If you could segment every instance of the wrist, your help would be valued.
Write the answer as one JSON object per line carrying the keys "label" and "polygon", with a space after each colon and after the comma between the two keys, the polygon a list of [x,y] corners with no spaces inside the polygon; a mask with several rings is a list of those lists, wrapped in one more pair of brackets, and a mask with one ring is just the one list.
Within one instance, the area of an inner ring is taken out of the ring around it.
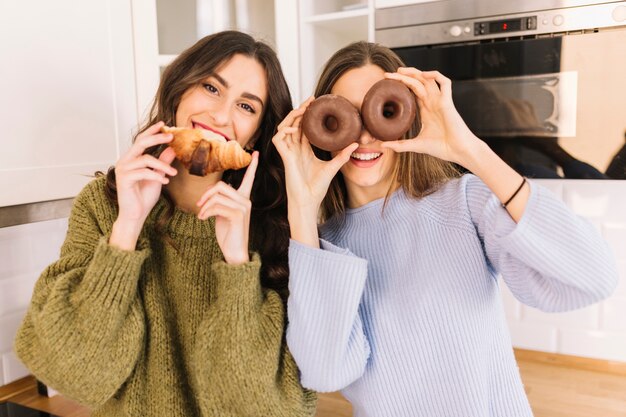
{"label": "wrist", "polygon": [[497,156],[485,142],[474,136],[471,144],[460,157],[458,163],[471,172],[480,177],[481,169],[488,165],[493,156]]}
{"label": "wrist", "polygon": [[232,265],[241,265],[250,262],[250,258],[248,253],[246,252],[247,253],[237,254],[229,256],[224,255],[224,259],[227,264]]}
{"label": "wrist", "polygon": [[307,208],[288,206],[288,219],[290,227],[291,238],[300,243],[313,247],[319,247],[319,240],[317,226],[317,222],[318,210],[311,207]]}
{"label": "wrist", "polygon": [[245,320],[247,317],[246,312],[255,311],[259,303],[262,302],[261,283],[259,278],[261,263],[259,254],[251,253],[249,262],[237,265],[221,262],[213,263],[211,268],[215,273],[216,277],[215,284],[215,294],[218,300],[222,300],[218,304],[220,309],[237,309],[240,314],[230,316]]}
{"label": "wrist", "polygon": [[288,202],[288,219],[291,223],[291,220],[298,222],[312,222],[317,224],[317,220],[320,207],[319,205],[298,205]]}
{"label": "wrist", "polygon": [[139,236],[143,227],[143,223],[135,220],[129,220],[118,218],[113,224],[111,234],[109,240],[109,244],[124,250],[135,250]]}

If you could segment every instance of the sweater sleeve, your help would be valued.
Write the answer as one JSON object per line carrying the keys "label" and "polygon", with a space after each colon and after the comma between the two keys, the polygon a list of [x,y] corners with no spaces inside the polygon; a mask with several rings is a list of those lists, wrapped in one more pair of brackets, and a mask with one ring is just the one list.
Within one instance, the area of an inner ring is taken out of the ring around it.
{"label": "sweater sleeve", "polygon": [[315,412],[316,394],[303,388],[298,377],[298,369],[286,345],[284,338],[285,321],[284,304],[279,294],[275,291],[263,288],[260,283],[260,257],[254,253],[251,262],[240,265],[230,265],[222,261],[214,263],[212,267],[216,283],[213,302],[200,326],[193,360],[194,378],[203,415],[221,415],[228,409],[228,415],[312,416]]}
{"label": "sweater sleeve", "polygon": [[322,249],[312,248],[291,240],[289,250],[290,281],[289,286],[287,343],[301,371],[301,379],[304,386],[322,392],[336,391],[344,388],[363,375],[370,353],[370,346],[367,340],[359,308],[367,276],[367,261],[356,256],[345,249],[339,248],[324,240],[320,241]]}
{"label": "sweater sleeve", "polygon": [[618,277],[616,262],[608,245],[589,222],[577,216],[548,190],[530,180],[530,196],[521,220],[516,224],[484,183],[474,176],[468,176],[466,183],[466,196],[471,218],[477,230],[492,268],[500,274],[516,298],[524,304],[549,312],[559,312],[580,308],[608,297],[617,285]]}
{"label": "sweater sleeve", "polygon": [[144,346],[144,315],[137,293],[137,283],[143,261],[148,255],[148,248],[135,251],[123,251],[109,246],[95,214],[94,203],[98,200],[96,187],[88,185],[76,199],[70,216],[68,232],[58,260],[44,270],[35,287],[30,306],[15,339],[15,350],[18,356],[36,377],[65,395],[91,407],[101,405],[115,394],[132,372]]}

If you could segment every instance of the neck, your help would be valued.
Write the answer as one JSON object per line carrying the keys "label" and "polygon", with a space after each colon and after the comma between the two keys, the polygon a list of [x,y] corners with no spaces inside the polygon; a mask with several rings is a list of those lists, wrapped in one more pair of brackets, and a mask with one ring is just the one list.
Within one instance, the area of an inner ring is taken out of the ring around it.
{"label": "neck", "polygon": [[379,184],[369,187],[356,186],[352,184],[346,183],[347,193],[347,202],[348,208],[357,208],[376,200],[386,197],[389,191],[392,193],[400,187],[400,182],[395,182],[393,183],[389,183],[382,186]]}
{"label": "neck", "polygon": [[178,172],[176,176],[170,178],[170,181],[166,188],[173,201],[175,206],[186,212],[198,214],[201,209],[196,204],[204,193],[213,185],[220,181],[222,176],[222,172],[213,173],[203,177],[191,175],[185,167],[176,159],[172,165],[176,168]]}

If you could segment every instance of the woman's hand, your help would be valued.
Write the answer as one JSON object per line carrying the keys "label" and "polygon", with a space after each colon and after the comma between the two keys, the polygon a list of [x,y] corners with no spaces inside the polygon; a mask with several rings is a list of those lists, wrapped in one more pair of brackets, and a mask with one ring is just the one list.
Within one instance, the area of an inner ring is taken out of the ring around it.
{"label": "woman's hand", "polygon": [[471,132],[455,108],[452,100],[451,81],[437,71],[422,72],[414,68],[399,68],[398,72],[385,74],[386,78],[401,81],[416,95],[422,125],[422,129],[414,139],[385,142],[381,146],[399,152],[411,152],[424,153],[441,159],[459,164],[466,168],[473,153],[482,147],[484,143]]}
{"label": "woman's hand", "polygon": [[400,80],[412,90],[417,98],[422,124],[422,128],[417,137],[407,140],[384,142],[382,146],[398,152],[409,151],[428,154],[438,158],[459,164],[479,177],[503,203],[508,201],[521,182],[523,188],[506,208],[514,221],[519,222],[524,212],[530,194],[529,187],[523,187],[522,178],[516,171],[509,166],[482,141],[471,132],[455,108],[452,100],[451,81],[437,71],[422,72],[414,68],[400,68],[397,73],[385,74],[386,78]]}
{"label": "woman's hand", "polygon": [[160,197],[162,186],[169,182],[167,175],[174,176],[178,172],[171,165],[175,157],[174,151],[169,147],[164,150],[158,158],[144,153],[147,148],[157,145],[169,143],[172,139],[172,135],[159,133],[164,122],[158,122],[139,135],[133,145],[119,160],[115,166],[117,198],[119,209],[118,217],[113,226],[110,243],[123,249],[133,250],[142,227],[148,215]]}
{"label": "woman's hand", "polygon": [[285,167],[286,185],[288,200],[288,218],[290,226],[291,238],[301,243],[314,247],[319,247],[319,242],[317,228],[317,217],[320,206],[328,190],[330,183],[339,170],[349,159],[351,154],[358,147],[357,143],[352,144],[340,152],[330,161],[322,161],[316,157],[306,137],[302,134],[301,125],[303,115],[309,104],[314,100],[312,96],[297,109],[292,111],[288,115],[278,127],[278,130],[272,140],[282,159]]}
{"label": "woman's hand", "polygon": [[258,163],[258,152],[253,152],[252,160],[246,171],[240,187],[236,189],[221,181],[210,187],[202,196],[196,204],[201,208],[197,217],[204,220],[215,215],[215,228],[216,238],[224,256],[225,261],[230,264],[241,264],[249,261],[249,232],[251,209],[250,195]]}
{"label": "woman's hand", "polygon": [[313,100],[312,96],[298,108],[289,113],[279,126],[277,132],[272,140],[278,151],[285,166],[286,184],[289,206],[295,210],[308,212],[316,216],[322,201],[326,194],[331,181],[340,169],[349,159],[352,152],[358,147],[357,143],[352,144],[340,152],[331,161],[324,161],[317,158],[306,137],[301,130],[302,117],[308,106]]}

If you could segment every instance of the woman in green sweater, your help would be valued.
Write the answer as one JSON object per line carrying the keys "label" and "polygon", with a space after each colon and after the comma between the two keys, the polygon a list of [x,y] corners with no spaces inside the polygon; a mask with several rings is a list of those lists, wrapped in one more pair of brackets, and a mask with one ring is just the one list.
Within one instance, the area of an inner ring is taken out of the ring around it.
{"label": "woman in green sweater", "polygon": [[[301,387],[297,369],[284,341],[288,235],[283,165],[271,141],[277,125],[292,110],[289,92],[275,53],[267,46],[240,32],[228,31],[206,37],[181,54],[164,72],[150,116],[129,149],[109,172],[89,183],[76,198],[59,260],[45,270],[36,285],[30,308],[14,342],[17,354],[36,377],[67,396],[93,408],[93,416],[308,416],[314,414],[315,394]],[[192,175],[179,163],[170,147],[171,135],[160,133],[162,125],[207,129],[254,151],[251,165],[245,170],[220,172],[201,177]]]}

